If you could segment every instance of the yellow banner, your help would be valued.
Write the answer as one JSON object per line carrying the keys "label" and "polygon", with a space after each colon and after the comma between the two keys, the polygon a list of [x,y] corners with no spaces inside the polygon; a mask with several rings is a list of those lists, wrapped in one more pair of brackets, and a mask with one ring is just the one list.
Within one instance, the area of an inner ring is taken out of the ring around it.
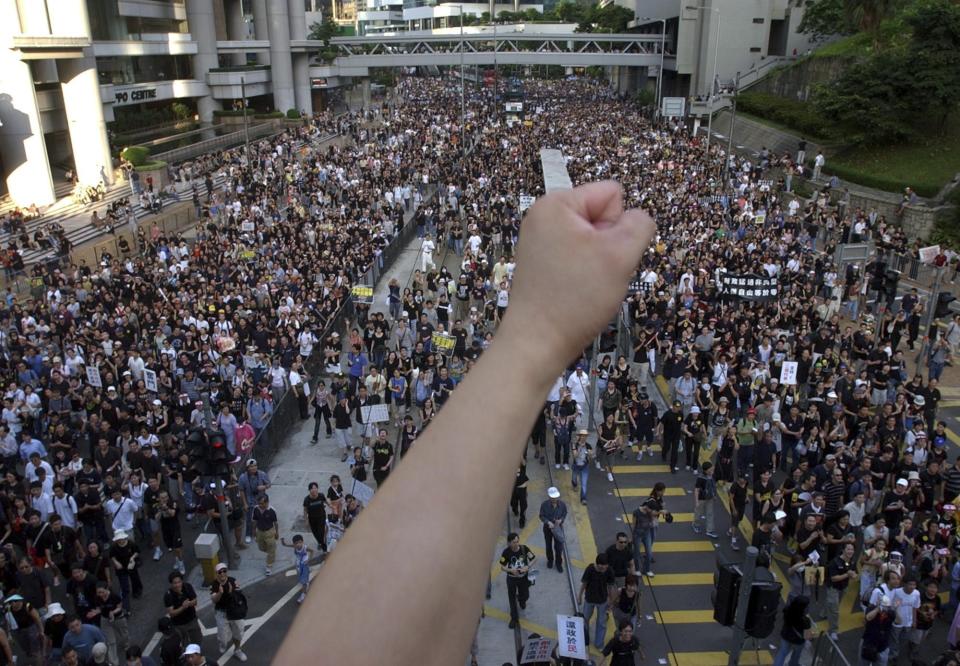
{"label": "yellow banner", "polygon": [[448,335],[440,333],[434,333],[432,336],[432,344],[435,349],[442,351],[451,351],[454,347],[456,342],[454,338]]}
{"label": "yellow banner", "polygon": [[368,286],[360,285],[358,286],[354,286],[351,291],[352,295],[359,298],[372,298],[373,294],[373,288]]}

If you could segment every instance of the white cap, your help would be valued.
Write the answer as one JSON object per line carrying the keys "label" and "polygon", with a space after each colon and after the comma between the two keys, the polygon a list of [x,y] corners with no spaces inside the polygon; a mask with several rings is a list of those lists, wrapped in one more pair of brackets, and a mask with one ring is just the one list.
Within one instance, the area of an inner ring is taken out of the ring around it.
{"label": "white cap", "polygon": [[830,398],[835,399],[839,397],[835,391],[831,391],[827,393],[827,398]]}
{"label": "white cap", "polygon": [[215,571],[218,572],[222,570],[226,570],[228,569],[228,565],[224,563],[220,563],[219,562],[215,568]]}
{"label": "white cap", "polygon": [[550,486],[547,490],[548,497],[552,499],[558,499],[560,496],[560,491],[556,487]]}
{"label": "white cap", "polygon": [[116,388],[113,386],[109,386],[107,389],[108,392],[112,391],[116,391]]}
{"label": "white cap", "polygon": [[128,533],[123,530],[115,530],[113,537],[113,541],[116,541],[128,538]]}
{"label": "white cap", "polygon": [[690,410],[691,415],[692,414],[697,414],[702,413],[700,409],[697,405],[693,405]]}
{"label": "white cap", "polygon": [[182,656],[185,656],[197,654],[202,654],[200,646],[196,644],[188,644],[184,650]]}
{"label": "white cap", "polygon": [[784,511],[780,510],[776,510],[774,516],[776,521],[777,520],[778,521],[786,518],[788,516],[787,515]]}
{"label": "white cap", "polygon": [[46,620],[56,615],[64,615],[65,611],[61,604],[57,602],[53,602],[47,607]]}
{"label": "white cap", "polygon": [[99,642],[94,644],[91,650],[91,658],[93,659],[93,663],[98,664],[102,664],[107,662],[108,649],[106,644],[102,642]]}
{"label": "white cap", "polygon": [[896,484],[899,485],[907,486],[909,483],[907,479],[902,478],[897,480]]}

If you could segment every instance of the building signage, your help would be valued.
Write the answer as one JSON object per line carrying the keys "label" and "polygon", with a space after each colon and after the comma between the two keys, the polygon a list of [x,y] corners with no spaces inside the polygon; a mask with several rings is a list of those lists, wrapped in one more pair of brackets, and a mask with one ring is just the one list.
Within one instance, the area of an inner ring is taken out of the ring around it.
{"label": "building signage", "polygon": [[157,99],[157,90],[154,86],[150,88],[140,88],[129,90],[115,91],[115,103],[119,104],[143,102]]}
{"label": "building signage", "polygon": [[508,113],[519,113],[523,111],[523,102],[507,102],[505,105],[505,111]]}
{"label": "building signage", "polygon": [[328,83],[327,78],[323,77],[321,78],[311,78],[311,87],[316,89],[317,88],[323,88],[327,87]]}

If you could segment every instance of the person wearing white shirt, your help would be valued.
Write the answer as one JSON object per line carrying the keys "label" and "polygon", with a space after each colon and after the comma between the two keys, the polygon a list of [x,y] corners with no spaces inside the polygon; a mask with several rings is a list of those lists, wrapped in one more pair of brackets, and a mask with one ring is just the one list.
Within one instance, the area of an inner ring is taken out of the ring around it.
{"label": "person wearing white shirt", "polygon": [[566,383],[567,388],[571,391],[571,396],[577,404],[577,422],[578,428],[582,418],[583,410],[588,408],[587,397],[590,387],[590,381],[589,377],[584,371],[583,366],[578,365],[574,373],[571,374]]}
{"label": "person wearing white shirt", "polygon": [[52,500],[53,512],[59,515],[64,525],[73,529],[78,529],[77,513],[78,509],[75,499],[71,496],[66,494],[62,484],[58,483],[54,486],[54,494]]}
{"label": "person wearing white shirt", "polygon": [[112,490],[111,498],[104,503],[104,508],[106,515],[110,517],[113,532],[123,531],[129,534],[133,533],[138,508],[135,502],[129,498],[124,497],[120,488],[117,487]]}
{"label": "person wearing white shirt", "polygon": [[433,254],[437,246],[428,233],[424,239],[421,249],[422,260],[421,263],[421,269],[425,274],[427,271],[427,267],[436,268],[435,264],[433,260]]}
{"label": "person wearing white shirt", "polygon": [[30,484],[30,505],[33,510],[39,513],[42,521],[46,522],[50,514],[54,512],[51,494],[44,491],[40,481],[36,481]]}
{"label": "person wearing white shirt", "polygon": [[135,380],[138,381],[142,381],[145,367],[145,363],[138,350],[134,350],[132,356],[128,359],[127,366]]}
{"label": "person wearing white shirt", "polygon": [[916,588],[916,580],[909,576],[904,579],[901,587],[893,590],[892,599],[896,614],[891,635],[889,649],[889,661],[894,664],[898,663],[898,657],[901,649],[910,652],[910,645],[909,640],[913,629],[916,623],[916,613],[921,604],[920,592]]}
{"label": "person wearing white shirt", "polygon": [[54,472],[50,464],[42,459],[38,454],[33,454],[25,465],[25,476],[28,483],[40,480],[38,471],[41,467],[46,473],[46,478],[50,479],[54,479]]}

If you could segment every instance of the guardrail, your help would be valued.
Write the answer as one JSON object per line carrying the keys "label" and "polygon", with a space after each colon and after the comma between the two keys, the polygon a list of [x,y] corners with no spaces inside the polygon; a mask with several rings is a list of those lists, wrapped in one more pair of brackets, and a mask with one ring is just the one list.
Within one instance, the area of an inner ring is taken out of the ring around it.
{"label": "guardrail", "polygon": [[[167,162],[168,164],[185,161],[200,155],[237,146],[245,142],[247,134],[242,129],[218,137],[201,141],[181,148],[177,148],[150,156],[154,160]],[[255,140],[283,132],[285,128],[277,126],[270,122],[249,126],[249,140]],[[208,128],[200,131],[210,131]]]}

